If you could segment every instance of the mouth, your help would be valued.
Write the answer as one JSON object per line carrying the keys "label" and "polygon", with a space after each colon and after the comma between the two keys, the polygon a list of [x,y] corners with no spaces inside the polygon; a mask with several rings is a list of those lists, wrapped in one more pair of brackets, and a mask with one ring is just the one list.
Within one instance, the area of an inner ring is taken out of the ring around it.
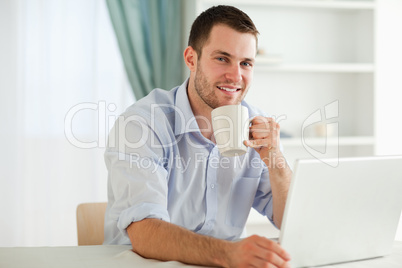
{"label": "mouth", "polygon": [[217,88],[223,91],[225,91],[231,93],[236,92],[241,90],[241,88],[231,87],[217,86]]}

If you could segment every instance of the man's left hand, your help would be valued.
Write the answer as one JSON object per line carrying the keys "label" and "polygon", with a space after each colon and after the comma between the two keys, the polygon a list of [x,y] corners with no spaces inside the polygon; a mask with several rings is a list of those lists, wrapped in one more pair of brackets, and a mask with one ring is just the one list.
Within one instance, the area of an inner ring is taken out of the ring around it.
{"label": "man's left hand", "polygon": [[282,168],[286,166],[286,162],[284,157],[281,152],[279,147],[280,141],[280,126],[272,117],[268,117],[256,116],[251,122],[249,140],[243,141],[246,146],[254,148],[259,154],[261,158],[268,167],[273,168]]}

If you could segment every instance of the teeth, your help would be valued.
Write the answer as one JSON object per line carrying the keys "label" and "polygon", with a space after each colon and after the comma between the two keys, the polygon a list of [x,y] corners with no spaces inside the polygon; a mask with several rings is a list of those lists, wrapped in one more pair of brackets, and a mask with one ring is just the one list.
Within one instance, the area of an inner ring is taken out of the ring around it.
{"label": "teeth", "polygon": [[229,92],[234,92],[238,90],[235,88],[234,89],[223,87],[217,87],[219,88]]}

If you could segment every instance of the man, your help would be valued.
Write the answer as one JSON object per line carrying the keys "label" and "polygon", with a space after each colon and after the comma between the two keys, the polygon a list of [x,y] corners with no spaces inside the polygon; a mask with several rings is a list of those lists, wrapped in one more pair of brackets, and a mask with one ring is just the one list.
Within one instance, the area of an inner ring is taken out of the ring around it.
{"label": "man", "polygon": [[[189,45],[184,52],[184,60],[190,71],[190,77],[181,86],[168,91],[156,89],[130,107],[116,123],[110,134],[108,147],[104,156],[109,171],[108,192],[109,201],[105,219],[105,244],[132,244],[133,250],[144,257],[162,260],[174,260],[193,264],[228,267],[288,267],[289,255],[276,243],[263,237],[255,236],[244,238],[245,222],[252,206],[280,228],[291,175],[290,170],[279,148],[279,125],[271,118],[260,115],[264,114],[243,101],[253,77],[253,69],[256,53],[258,32],[250,18],[240,10],[229,6],[217,6],[206,10],[194,21],[189,38]],[[244,142],[249,148],[245,155],[229,158],[220,156],[215,143],[211,123],[211,112],[214,108],[233,104],[241,104],[247,107],[252,118],[250,130],[250,140]]]}

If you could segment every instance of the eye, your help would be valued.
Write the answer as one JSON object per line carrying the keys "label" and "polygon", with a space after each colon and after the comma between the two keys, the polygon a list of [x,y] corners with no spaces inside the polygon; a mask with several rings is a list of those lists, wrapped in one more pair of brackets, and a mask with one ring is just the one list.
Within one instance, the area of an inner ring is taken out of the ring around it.
{"label": "eye", "polygon": [[250,67],[253,65],[249,62],[243,62],[240,64],[246,67]]}
{"label": "eye", "polygon": [[224,62],[226,61],[225,58],[221,57],[219,57],[215,58],[219,61]]}

